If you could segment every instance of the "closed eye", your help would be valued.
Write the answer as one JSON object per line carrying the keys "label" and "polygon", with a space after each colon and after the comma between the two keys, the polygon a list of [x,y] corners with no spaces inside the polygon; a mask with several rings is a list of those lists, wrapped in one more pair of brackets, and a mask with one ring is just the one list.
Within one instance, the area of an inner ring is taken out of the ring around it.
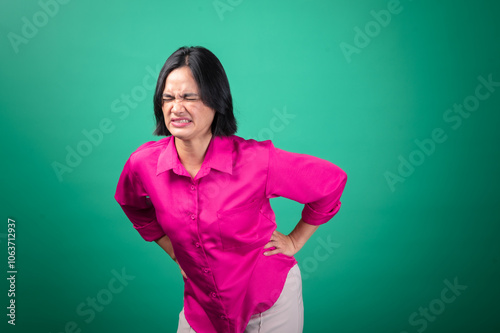
{"label": "closed eye", "polygon": [[195,101],[199,99],[199,98],[198,94],[192,93],[187,93],[183,95],[183,99],[190,101]]}
{"label": "closed eye", "polygon": [[[198,94],[194,93],[186,93],[181,96],[183,100],[190,101],[198,101],[200,98]],[[169,102],[174,100],[175,99],[174,96],[167,94],[163,94],[162,96],[163,98],[163,102]]]}
{"label": "closed eye", "polygon": [[163,102],[170,101],[171,101],[175,98],[171,95],[167,94],[163,94],[162,96],[162,100]]}

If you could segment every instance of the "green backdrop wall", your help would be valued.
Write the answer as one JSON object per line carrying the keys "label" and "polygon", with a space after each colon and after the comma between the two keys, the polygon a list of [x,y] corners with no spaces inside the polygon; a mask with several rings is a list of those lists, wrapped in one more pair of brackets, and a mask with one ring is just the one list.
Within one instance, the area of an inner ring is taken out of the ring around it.
{"label": "green backdrop wall", "polygon": [[[118,177],[129,154],[145,141],[161,139],[153,135],[152,94],[159,68],[173,51],[184,45],[202,45],[216,53],[226,69],[233,94],[239,136],[261,140],[272,139],[276,147],[326,158],[344,169],[349,176],[339,214],[319,229],[296,256],[302,271],[306,332],[499,332],[499,189],[500,64],[499,25],[500,3],[493,1],[427,1],[423,0],[329,1],[198,0],[180,1],[10,1],[2,0],[0,52],[1,217],[0,238],[3,281],[1,285],[2,332],[175,332],[182,304],[183,282],[177,267],[155,243],[144,242],[113,199]],[[280,198],[272,200],[280,232],[289,233],[300,217],[302,205]],[[8,234],[15,232],[15,268],[8,268]],[[15,326],[8,323],[9,300],[15,299]],[[9,296],[10,274],[15,269],[15,296]],[[9,218],[16,229],[8,231]]]}

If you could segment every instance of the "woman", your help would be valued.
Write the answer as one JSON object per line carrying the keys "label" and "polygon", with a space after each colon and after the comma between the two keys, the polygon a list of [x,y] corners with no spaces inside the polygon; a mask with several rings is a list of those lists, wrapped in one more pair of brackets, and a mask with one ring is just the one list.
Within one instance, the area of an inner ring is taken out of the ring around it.
{"label": "woman", "polygon": [[[154,134],[166,137],[158,141],[147,142],[130,155],[120,176],[115,197],[135,228],[146,241],[156,241],[180,267],[184,282],[184,306],[179,315],[178,332],[287,332],[303,332],[303,309],[300,270],[294,257],[319,226],[332,218],[340,208],[340,198],[346,182],[346,173],[331,162],[307,155],[289,152],[274,147],[270,140],[263,141],[247,140],[235,135],[237,128],[229,85],[224,69],[215,55],[203,47],[181,47],[169,57],[160,72],[154,97],[154,108],[157,126]],[[300,221],[288,236],[276,230],[275,216],[268,199],[280,196],[305,204]]]}

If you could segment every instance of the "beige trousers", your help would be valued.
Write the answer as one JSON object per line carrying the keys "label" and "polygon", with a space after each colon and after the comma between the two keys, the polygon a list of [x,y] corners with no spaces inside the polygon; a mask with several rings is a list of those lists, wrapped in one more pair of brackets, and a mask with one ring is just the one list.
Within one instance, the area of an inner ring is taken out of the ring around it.
{"label": "beige trousers", "polygon": [[[244,332],[249,333],[303,333],[304,311],[302,293],[302,283],[300,269],[296,263],[289,271],[283,290],[275,304],[270,308],[264,312],[252,315],[252,316]],[[184,315],[184,307],[179,315],[179,321],[177,333],[196,333],[189,325]]]}

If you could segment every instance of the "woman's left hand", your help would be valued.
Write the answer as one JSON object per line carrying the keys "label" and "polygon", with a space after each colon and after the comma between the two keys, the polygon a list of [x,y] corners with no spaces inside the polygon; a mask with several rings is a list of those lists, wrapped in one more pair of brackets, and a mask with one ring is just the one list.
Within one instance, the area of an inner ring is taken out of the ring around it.
{"label": "woman's left hand", "polygon": [[274,247],[276,249],[264,252],[264,255],[273,255],[279,253],[281,253],[291,257],[297,253],[301,249],[297,247],[295,242],[292,236],[283,234],[275,229],[268,243],[263,247],[266,248]]}

